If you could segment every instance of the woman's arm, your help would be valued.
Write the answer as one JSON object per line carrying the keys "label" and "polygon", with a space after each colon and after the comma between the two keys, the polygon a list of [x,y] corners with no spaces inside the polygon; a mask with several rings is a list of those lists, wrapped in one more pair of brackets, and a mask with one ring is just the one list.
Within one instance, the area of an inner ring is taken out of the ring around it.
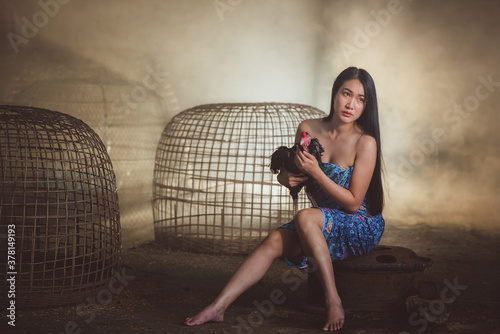
{"label": "woman's arm", "polygon": [[291,173],[290,173],[285,170],[281,170],[277,177],[278,182],[284,186],[288,188],[291,188],[299,185],[305,182],[309,177],[310,176],[304,174],[298,175]]}
{"label": "woman's arm", "polygon": [[367,191],[375,168],[377,153],[377,145],[375,140],[372,136],[363,135],[360,139],[356,146],[356,156],[349,189],[345,189],[334,182],[321,170],[317,161],[312,155],[306,152],[297,151],[297,155],[296,162],[300,170],[310,175],[335,202],[350,213],[354,213],[360,208]]}

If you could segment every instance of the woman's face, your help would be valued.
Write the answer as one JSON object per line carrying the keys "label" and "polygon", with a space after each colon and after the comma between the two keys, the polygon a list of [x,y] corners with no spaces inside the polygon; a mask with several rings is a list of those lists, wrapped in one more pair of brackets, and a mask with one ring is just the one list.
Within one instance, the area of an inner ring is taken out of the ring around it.
{"label": "woman's face", "polygon": [[364,88],[361,82],[357,79],[354,79],[345,81],[336,94],[334,101],[334,108],[335,114],[339,117],[342,122],[348,123],[356,121],[362,114],[366,105]]}

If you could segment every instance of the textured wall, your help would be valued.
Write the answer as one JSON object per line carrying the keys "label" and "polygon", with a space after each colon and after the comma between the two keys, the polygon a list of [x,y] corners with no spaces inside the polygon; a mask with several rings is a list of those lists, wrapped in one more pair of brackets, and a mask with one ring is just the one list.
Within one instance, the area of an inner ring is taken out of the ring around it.
{"label": "textured wall", "polygon": [[[138,1],[57,0],[27,1],[3,0],[1,14],[0,102],[63,107],[62,100],[71,110],[80,102],[97,101],[96,109],[88,105],[78,111],[83,119],[93,119],[91,109],[119,117],[114,124],[118,130],[129,131],[123,124],[127,120],[153,119],[155,124],[145,125],[142,150],[151,150],[159,131],[172,116],[185,109],[202,103],[275,101],[309,104],[328,111],[332,80],[344,68],[350,64],[365,68],[374,76],[378,88],[384,152],[389,186],[386,215],[389,224],[429,223],[434,225],[451,224],[473,228],[493,230],[500,224],[494,209],[498,202],[496,193],[500,187],[500,154],[498,133],[500,92],[499,44],[500,28],[497,19],[500,2],[484,0],[404,0],[336,1],[284,0],[161,0]],[[124,239],[140,241],[152,238],[152,225],[145,216],[140,219],[123,219]],[[136,176],[133,182],[148,196],[149,178]],[[85,95],[84,87],[92,86],[92,96]],[[152,164],[144,168],[144,175],[152,172]],[[9,38],[9,33],[15,33],[18,39],[13,42]],[[145,206],[151,200],[142,196]],[[40,3],[52,5],[44,10]]]}
{"label": "textured wall", "polygon": [[[325,70],[317,78],[326,86],[334,75],[349,64],[364,67],[373,75],[377,84],[385,160],[389,183],[389,197],[385,214],[393,224],[429,223],[436,226],[450,224],[475,229],[498,230],[500,221],[496,212],[498,201],[497,193],[500,186],[500,154],[498,125],[500,121],[499,105],[500,101],[500,45],[498,41],[500,30],[496,14],[500,9],[500,3],[496,1],[439,0],[364,1],[361,7],[358,2],[339,0],[325,3],[323,49],[325,50],[322,65]],[[327,108],[328,92],[319,92],[318,104],[319,108]]]}
{"label": "textured wall", "polygon": [[172,116],[187,108],[204,103],[290,101],[309,104],[313,103],[318,34],[315,23],[320,19],[320,1],[243,1],[165,0],[131,1],[65,0],[19,1],[1,1],[1,21],[0,102],[36,106],[62,111],[83,119],[99,134],[108,147],[117,175],[119,189],[124,242],[153,239],[151,196],[154,155],[161,132]]}

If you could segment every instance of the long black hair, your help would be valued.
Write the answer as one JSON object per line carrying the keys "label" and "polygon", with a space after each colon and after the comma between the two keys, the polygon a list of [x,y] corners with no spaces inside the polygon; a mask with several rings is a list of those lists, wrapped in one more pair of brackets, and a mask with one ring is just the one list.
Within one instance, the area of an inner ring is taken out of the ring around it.
{"label": "long black hair", "polygon": [[377,155],[375,168],[372,177],[366,196],[367,204],[367,208],[371,215],[375,215],[382,212],[384,205],[384,196],[382,180],[382,160],[381,143],[378,110],[377,98],[374,80],[366,70],[353,67],[349,67],[340,73],[333,84],[331,100],[331,107],[329,115],[322,120],[326,121],[330,121],[334,114],[334,99],[340,88],[344,83],[349,80],[357,79],[363,84],[366,104],[362,115],[355,121],[365,133],[372,136],[376,140],[377,146]]}

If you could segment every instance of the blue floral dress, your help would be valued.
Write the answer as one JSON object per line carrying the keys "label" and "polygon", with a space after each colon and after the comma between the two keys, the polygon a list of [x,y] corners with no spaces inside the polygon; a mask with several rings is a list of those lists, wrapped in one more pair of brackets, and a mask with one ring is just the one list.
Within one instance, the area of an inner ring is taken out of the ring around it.
{"label": "blue floral dress", "polygon": [[[323,212],[324,222],[322,231],[326,241],[331,257],[332,261],[340,261],[351,257],[363,255],[373,250],[379,243],[384,231],[385,223],[383,216],[380,214],[374,216],[370,215],[366,207],[366,197],[359,210],[354,213],[350,214],[346,212],[327,195],[315,181],[312,185],[308,186],[307,191],[308,196],[314,207],[318,208]],[[339,185],[347,189],[349,188],[353,167],[343,167],[330,163],[319,163],[320,167],[329,178]],[[307,257],[301,255],[295,258],[287,258],[283,259],[290,265],[302,269],[308,267]],[[286,228],[295,231],[295,223],[294,220],[281,226],[278,228]]]}

